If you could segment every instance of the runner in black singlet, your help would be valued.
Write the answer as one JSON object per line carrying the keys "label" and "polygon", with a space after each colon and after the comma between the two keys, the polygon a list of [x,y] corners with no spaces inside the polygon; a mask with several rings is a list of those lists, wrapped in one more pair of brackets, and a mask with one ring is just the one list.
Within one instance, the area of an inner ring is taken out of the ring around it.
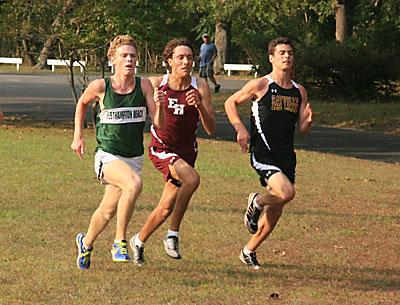
{"label": "runner in black singlet", "polygon": [[[300,132],[306,134],[311,128],[313,113],[305,88],[292,80],[294,61],[292,44],[288,38],[281,37],[271,41],[268,46],[269,61],[272,65],[272,71],[269,75],[250,81],[240,90],[229,97],[225,103],[225,109],[229,119],[237,133],[237,141],[244,152],[250,151],[250,163],[260,176],[261,183],[265,188],[261,194],[255,193],[250,193],[244,220],[245,226],[253,235],[241,251],[239,257],[244,264],[257,270],[261,267],[256,256],[256,250],[273,230],[282,213],[284,205],[292,200],[295,195],[294,183],[295,179],[296,156],[293,141],[296,124]],[[251,130],[249,134],[238,113],[237,106],[252,100],[251,125]],[[265,215],[261,214],[265,206]]]}

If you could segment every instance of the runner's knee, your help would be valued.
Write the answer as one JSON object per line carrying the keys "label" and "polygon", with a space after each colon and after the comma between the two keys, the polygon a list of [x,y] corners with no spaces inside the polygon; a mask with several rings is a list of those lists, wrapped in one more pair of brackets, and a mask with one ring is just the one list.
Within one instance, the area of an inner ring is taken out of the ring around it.
{"label": "runner's knee", "polygon": [[182,184],[187,187],[192,189],[195,190],[199,187],[200,183],[200,177],[198,173],[194,170],[190,173],[191,174],[186,175],[184,179],[182,180]]}
{"label": "runner's knee", "polygon": [[289,187],[291,188],[284,189],[279,192],[278,196],[282,202],[282,203],[286,203],[291,201],[295,196],[295,189],[293,187]]}
{"label": "runner's knee", "polygon": [[141,192],[142,190],[143,185],[142,180],[140,177],[136,175],[132,175],[129,180],[125,181],[120,187],[123,193],[129,193],[132,195],[130,196],[135,196]]}

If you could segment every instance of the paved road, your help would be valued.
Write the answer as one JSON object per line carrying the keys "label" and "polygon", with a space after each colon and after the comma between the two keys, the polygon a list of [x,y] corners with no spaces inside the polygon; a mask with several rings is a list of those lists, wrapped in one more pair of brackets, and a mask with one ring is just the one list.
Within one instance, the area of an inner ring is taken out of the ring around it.
{"label": "paved road", "polygon": [[[50,119],[54,121],[72,120],[74,112],[74,104],[67,75],[54,74],[50,73],[44,74],[0,73],[0,108],[8,116],[23,116],[35,119]],[[400,163],[400,137],[379,134],[377,133],[363,132],[347,129],[339,129],[314,126],[310,134],[306,136],[296,135],[295,141],[296,147],[307,150],[331,153],[365,159],[394,163]],[[217,113],[217,130],[216,139],[235,140],[235,134],[227,121],[225,114]],[[237,90],[247,81],[237,79],[221,79],[222,88],[227,91]],[[199,136],[204,136],[204,132],[200,127]],[[77,78],[76,83],[79,90],[80,84]]]}

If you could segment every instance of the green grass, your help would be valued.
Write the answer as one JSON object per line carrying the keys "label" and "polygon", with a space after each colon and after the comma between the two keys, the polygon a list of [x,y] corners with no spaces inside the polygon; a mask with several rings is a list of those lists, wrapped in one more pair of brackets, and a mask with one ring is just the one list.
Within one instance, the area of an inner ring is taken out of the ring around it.
{"label": "green grass", "polygon": [[[400,165],[381,163],[303,151],[298,151],[297,197],[289,204],[271,237],[259,248],[258,255],[263,267],[257,272],[245,268],[238,259],[239,248],[250,238],[242,223],[248,192],[261,191],[257,177],[235,143],[200,139],[197,168],[201,176],[201,186],[192,199],[182,227],[182,261],[171,260],[164,254],[161,240],[167,228],[167,222],[146,243],[146,264],[141,269],[133,264],[118,264],[111,261],[110,249],[115,230],[115,219],[100,236],[95,245],[91,269],[83,273],[76,266],[75,234],[86,230],[91,216],[102,197],[103,187],[94,179],[93,164],[94,135],[92,130],[86,130],[88,145],[86,158],[81,162],[69,149],[73,130],[58,128],[19,128],[4,125],[0,129],[0,253],[0,304],[247,304],[397,304],[400,297],[399,212]],[[162,178],[146,157],[143,175],[144,187],[129,228],[129,236],[135,234],[159,199],[163,184]],[[279,300],[270,299],[271,293],[279,293]]]}

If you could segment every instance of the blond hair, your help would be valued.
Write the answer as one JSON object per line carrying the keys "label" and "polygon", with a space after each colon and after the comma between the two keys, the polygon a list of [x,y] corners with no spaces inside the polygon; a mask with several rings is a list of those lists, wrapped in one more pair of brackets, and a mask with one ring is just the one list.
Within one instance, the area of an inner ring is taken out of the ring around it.
{"label": "blond hair", "polygon": [[129,45],[134,47],[136,51],[137,47],[136,42],[134,38],[132,36],[128,35],[119,35],[115,37],[111,43],[110,41],[110,46],[107,53],[108,58],[110,61],[115,54],[117,48],[124,45]]}

